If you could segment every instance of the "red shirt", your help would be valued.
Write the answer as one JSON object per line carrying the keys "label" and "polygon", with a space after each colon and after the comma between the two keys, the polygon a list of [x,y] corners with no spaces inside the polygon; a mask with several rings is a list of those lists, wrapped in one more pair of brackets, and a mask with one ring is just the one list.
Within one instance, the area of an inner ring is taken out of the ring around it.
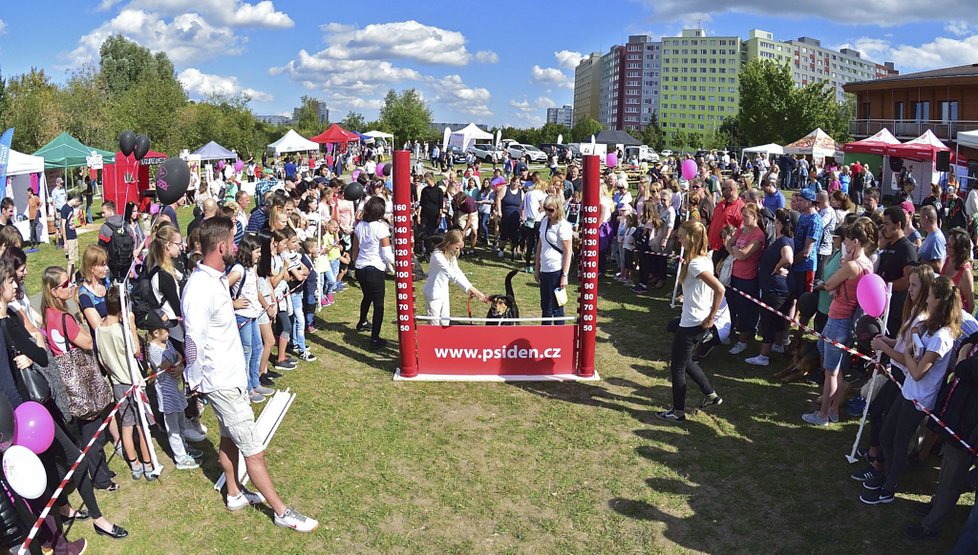
{"label": "red shirt", "polygon": [[713,215],[708,232],[709,248],[714,251],[719,250],[724,246],[721,237],[721,231],[728,224],[740,229],[742,222],[742,216],[741,211],[744,206],[744,202],[738,197],[732,204],[724,200],[716,206]]}

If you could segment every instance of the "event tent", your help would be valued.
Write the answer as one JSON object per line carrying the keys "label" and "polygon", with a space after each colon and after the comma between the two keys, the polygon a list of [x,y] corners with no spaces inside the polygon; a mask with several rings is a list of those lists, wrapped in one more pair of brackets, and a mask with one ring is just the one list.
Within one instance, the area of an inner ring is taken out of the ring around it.
{"label": "event tent", "polygon": [[268,149],[273,151],[276,156],[285,153],[294,152],[319,151],[319,144],[303,137],[290,128],[287,133],[278,140],[268,145]]}
{"label": "event tent", "polygon": [[973,131],[961,132],[957,132],[956,141],[958,146],[978,149],[978,129]]}
{"label": "event tent", "polygon": [[[27,209],[27,189],[31,188],[40,196],[42,211],[47,205],[47,185],[44,171],[46,163],[43,157],[24,154],[10,149],[7,170],[7,176],[10,180],[10,190],[8,194],[14,200],[15,214],[25,214]],[[27,219],[14,222],[17,229],[26,240],[30,238],[30,223]],[[42,218],[42,223],[40,231],[40,239],[43,243],[48,241],[47,218]]]}
{"label": "event tent", "polygon": [[603,130],[597,134],[593,142],[597,144],[631,146],[637,146],[643,144],[623,130]]}
{"label": "event tent", "polygon": [[938,151],[949,151],[950,149],[936,137],[932,131],[928,129],[921,135],[904,143],[888,146],[885,153],[892,157],[909,158],[917,160],[934,160]]}
{"label": "event tent", "polygon": [[836,157],[841,160],[844,156],[840,145],[820,128],[818,128],[806,136],[784,147],[784,152],[788,154],[811,156],[816,159],[832,158]]}
{"label": "event tent", "polygon": [[875,134],[862,140],[851,142],[844,145],[844,151],[848,153],[859,153],[886,154],[886,151],[889,146],[901,144],[888,129],[884,128]]}
{"label": "event tent", "polygon": [[121,212],[128,201],[140,202],[143,198],[143,193],[150,188],[150,166],[161,165],[168,157],[163,153],[150,150],[142,159],[137,162],[134,156],[124,157],[120,151],[113,155],[103,168],[103,198],[114,202]]}
{"label": "event tent", "polygon": [[460,147],[463,152],[468,150],[477,140],[490,141],[494,139],[493,135],[477,127],[474,123],[471,123],[460,130],[451,132],[448,141],[448,145],[452,145]]}
{"label": "event tent", "polygon": [[334,123],[322,133],[316,136],[310,138],[311,141],[322,144],[331,143],[341,143],[356,142],[360,141],[360,137],[356,134],[343,129],[339,124]]}
{"label": "event tent", "polygon": [[105,161],[113,158],[113,153],[95,148],[88,147],[66,132],[60,134],[33,154],[44,159],[46,169],[64,169],[87,165],[87,159],[93,152],[101,155]]}
{"label": "event tent", "polygon": [[372,138],[393,139],[394,135],[376,130],[372,130],[374,131],[369,131],[363,134]]}
{"label": "event tent", "polygon": [[743,153],[763,153],[768,156],[775,155],[781,155],[785,152],[783,147],[774,143],[771,143],[763,145],[743,149]]}
{"label": "event tent", "polygon": [[191,154],[200,156],[201,161],[223,160],[230,159],[236,159],[237,155],[224,147],[213,141],[211,141]]}

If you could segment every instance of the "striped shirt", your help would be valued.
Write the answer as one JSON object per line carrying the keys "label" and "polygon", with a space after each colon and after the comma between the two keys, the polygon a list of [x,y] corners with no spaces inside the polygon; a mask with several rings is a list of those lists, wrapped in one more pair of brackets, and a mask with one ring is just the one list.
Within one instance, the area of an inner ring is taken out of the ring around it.
{"label": "striped shirt", "polygon": [[[162,413],[167,414],[182,412],[188,405],[185,395],[180,391],[178,380],[164,371],[157,378],[155,386],[159,403],[159,409]],[[155,373],[165,361],[176,364],[178,360],[178,355],[172,344],[168,341],[165,347],[161,347],[150,341],[148,348],[149,358]]]}

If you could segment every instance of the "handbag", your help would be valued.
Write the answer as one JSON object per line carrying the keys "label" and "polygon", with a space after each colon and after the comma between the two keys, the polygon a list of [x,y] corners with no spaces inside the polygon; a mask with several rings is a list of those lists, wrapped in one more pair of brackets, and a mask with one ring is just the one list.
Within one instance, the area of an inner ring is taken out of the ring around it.
{"label": "handbag", "polygon": [[732,275],[732,270],[734,261],[734,257],[728,255],[721,264],[719,272],[719,280],[725,287],[729,287]]}
{"label": "handbag", "polygon": [[[10,365],[15,377],[15,384],[19,393],[23,398],[43,404],[51,398],[51,390],[44,372],[42,372],[38,363],[33,362],[31,366],[23,369],[18,368],[14,365]],[[14,344],[8,331],[7,326],[8,319],[2,319],[0,322],[8,348],[11,352],[15,351]]]}
{"label": "handbag", "polygon": [[[65,336],[66,352],[55,357],[55,361],[59,370],[64,383],[69,403],[69,411],[72,416],[85,420],[90,420],[95,417],[112,402],[113,396],[108,384],[100,369],[92,352],[77,348],[73,348],[71,342]],[[66,320],[68,316],[65,312],[62,316],[62,330],[66,330]]]}

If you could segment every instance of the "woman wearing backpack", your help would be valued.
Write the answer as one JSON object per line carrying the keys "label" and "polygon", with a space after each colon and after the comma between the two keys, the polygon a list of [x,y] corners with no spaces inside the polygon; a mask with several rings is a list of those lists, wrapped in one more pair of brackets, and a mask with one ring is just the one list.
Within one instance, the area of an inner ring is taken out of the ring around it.
{"label": "woman wearing backpack", "polygon": [[180,285],[183,281],[183,274],[174,266],[174,260],[182,254],[184,246],[179,230],[171,225],[165,225],[157,228],[149,247],[149,255],[144,271],[149,272],[154,298],[169,319],[179,321],[181,323],[170,330],[170,342],[182,353],[184,346],[184,336],[180,298]]}

